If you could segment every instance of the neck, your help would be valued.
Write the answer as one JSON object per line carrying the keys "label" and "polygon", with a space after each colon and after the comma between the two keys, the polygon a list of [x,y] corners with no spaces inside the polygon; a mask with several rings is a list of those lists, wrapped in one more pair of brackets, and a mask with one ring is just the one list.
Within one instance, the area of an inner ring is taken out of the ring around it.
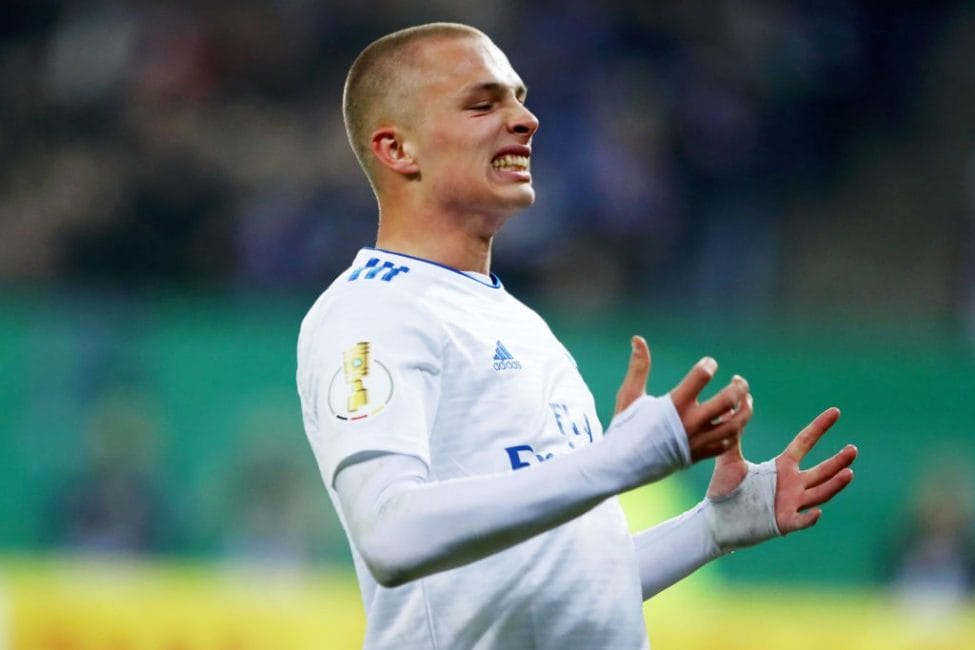
{"label": "neck", "polygon": [[477,214],[449,215],[437,211],[411,210],[407,211],[388,209],[381,202],[378,234],[376,244],[378,248],[406,254],[436,262],[455,269],[490,274],[491,248],[494,235],[506,219]]}

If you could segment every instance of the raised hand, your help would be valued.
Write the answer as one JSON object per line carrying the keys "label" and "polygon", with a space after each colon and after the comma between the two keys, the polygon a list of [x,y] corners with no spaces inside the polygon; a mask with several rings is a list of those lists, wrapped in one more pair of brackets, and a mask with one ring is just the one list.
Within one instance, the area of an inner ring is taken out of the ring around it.
{"label": "raised hand", "polygon": [[840,411],[834,407],[823,412],[801,431],[775,460],[777,474],[775,502],[776,523],[782,535],[809,527],[816,523],[822,514],[821,505],[827,502],[848,485],[853,480],[853,472],[849,467],[857,457],[858,449],[850,443],[828,459],[805,471],[800,470],[799,465],[807,454],[824,434],[839,419]]}
{"label": "raised hand", "polygon": [[822,413],[800,432],[778,457],[757,466],[746,462],[737,446],[718,457],[708,490],[711,524],[716,542],[723,551],[754,545],[777,535],[783,535],[812,526],[822,514],[820,507],[849,484],[854,476],[849,466],[857,456],[856,446],[847,445],[836,454],[809,470],[800,470],[799,465],[811,448],[839,418],[839,409],[831,408]]}
{"label": "raised hand", "polygon": [[[670,393],[672,399],[688,437],[692,462],[715,456],[737,446],[742,432],[752,414],[752,402],[747,383],[742,377],[735,375],[730,383],[710,399],[702,403],[698,402],[698,397],[703,389],[712,379],[717,369],[717,363],[713,358],[705,357],[692,367],[686,376]],[[646,342],[640,335],[631,338],[632,352],[627,372],[616,397],[616,413],[620,412],[645,393],[645,389],[651,366],[651,356]]]}

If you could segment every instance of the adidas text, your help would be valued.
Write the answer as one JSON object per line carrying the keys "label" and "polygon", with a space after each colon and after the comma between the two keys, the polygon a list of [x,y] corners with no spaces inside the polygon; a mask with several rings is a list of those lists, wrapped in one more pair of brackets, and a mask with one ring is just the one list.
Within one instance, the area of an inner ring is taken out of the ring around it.
{"label": "adidas text", "polygon": [[512,369],[513,370],[522,369],[521,363],[515,360],[506,360],[502,361],[498,361],[493,364],[493,368],[497,371]]}

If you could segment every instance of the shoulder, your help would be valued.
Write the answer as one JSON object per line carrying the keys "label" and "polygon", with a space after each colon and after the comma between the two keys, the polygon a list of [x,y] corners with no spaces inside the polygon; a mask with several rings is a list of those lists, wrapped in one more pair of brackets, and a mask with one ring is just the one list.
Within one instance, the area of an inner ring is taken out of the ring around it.
{"label": "shoulder", "polygon": [[354,266],[337,278],[333,283],[315,302],[302,321],[298,342],[299,359],[334,353],[362,341],[370,341],[382,348],[413,352],[427,357],[437,354],[442,346],[443,334],[441,321],[427,303],[428,286],[418,277],[410,278],[407,271],[394,272],[381,261],[374,264]]}
{"label": "shoulder", "polygon": [[[408,271],[386,268],[379,263],[365,266],[351,267],[341,275],[319,296],[306,315],[302,324],[302,329],[323,325],[336,326],[363,321],[397,322],[407,324],[418,320],[429,321],[432,311],[427,304],[428,284],[419,276],[408,277]],[[372,258],[367,262],[376,262],[378,258]]]}

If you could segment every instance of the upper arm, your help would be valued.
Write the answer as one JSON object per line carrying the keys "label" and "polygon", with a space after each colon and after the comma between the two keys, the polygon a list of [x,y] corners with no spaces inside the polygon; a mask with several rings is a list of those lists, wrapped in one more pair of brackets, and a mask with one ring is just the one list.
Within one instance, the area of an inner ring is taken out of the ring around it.
{"label": "upper arm", "polygon": [[384,495],[388,494],[391,488],[427,482],[428,472],[426,464],[417,457],[400,454],[381,452],[372,452],[357,455],[352,457],[338,468],[335,475],[334,486],[347,521],[352,526],[357,522],[364,523],[372,520],[380,507]]}
{"label": "upper arm", "polygon": [[373,295],[352,295],[326,305],[317,317],[304,324],[299,342],[299,391],[306,416],[306,430],[326,483],[334,485],[337,470],[363,454],[398,454],[415,457],[429,465],[429,435],[439,396],[442,348],[437,322],[427,317],[417,305],[403,305],[401,300],[379,300]]}
{"label": "upper arm", "polygon": [[391,453],[363,453],[350,458],[337,469],[334,485],[342,513],[350,538],[377,582],[386,586],[396,586],[404,579],[403,562],[398,559],[401,555],[408,557],[415,553],[409,550],[402,554],[403,546],[420,543],[418,540],[409,541],[409,535],[396,532],[401,520],[396,512],[391,512],[387,504],[405,491],[428,481],[427,465],[417,457]]}

